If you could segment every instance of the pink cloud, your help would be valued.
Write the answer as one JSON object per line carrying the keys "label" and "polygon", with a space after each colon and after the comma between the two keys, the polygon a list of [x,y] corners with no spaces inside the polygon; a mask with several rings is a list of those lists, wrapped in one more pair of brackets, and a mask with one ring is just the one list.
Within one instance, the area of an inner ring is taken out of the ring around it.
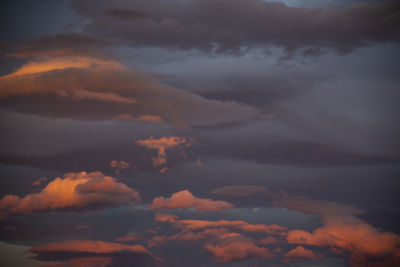
{"label": "pink cloud", "polygon": [[317,258],[313,252],[313,251],[306,249],[305,248],[301,246],[297,246],[296,248],[291,250],[284,255],[284,259],[287,261],[293,259],[313,259]]}
{"label": "pink cloud", "polygon": [[205,244],[204,247],[208,252],[210,252],[213,258],[217,262],[229,262],[251,258],[272,258],[273,254],[270,253],[267,248],[257,246],[251,239],[247,238],[240,234],[236,233],[228,233],[219,237],[215,242],[215,244]]}
{"label": "pink cloud", "polygon": [[164,209],[165,210],[186,209],[193,208],[197,211],[220,211],[230,209],[235,205],[224,201],[216,201],[209,199],[198,198],[194,196],[189,190],[184,190],[173,194],[170,198],[158,197],[154,199],[150,207],[155,210],[160,210]]}

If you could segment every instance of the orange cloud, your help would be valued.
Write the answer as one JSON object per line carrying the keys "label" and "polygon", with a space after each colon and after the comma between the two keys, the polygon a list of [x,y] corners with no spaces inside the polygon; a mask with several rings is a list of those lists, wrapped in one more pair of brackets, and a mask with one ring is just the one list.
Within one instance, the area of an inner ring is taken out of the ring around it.
{"label": "orange cloud", "polygon": [[142,146],[144,146],[151,149],[155,149],[159,151],[158,152],[157,156],[152,158],[153,165],[154,167],[158,167],[166,164],[167,162],[166,149],[170,149],[171,148],[180,146],[184,144],[188,147],[195,143],[197,141],[192,138],[186,139],[188,138],[182,137],[162,137],[158,139],[154,139],[152,136],[150,139],[138,140],[137,143]]}
{"label": "orange cloud", "polygon": [[325,201],[318,201],[303,197],[293,196],[281,196],[275,203],[284,207],[310,214],[317,214],[321,215],[323,226],[316,229],[312,233],[302,230],[290,230],[286,238],[288,243],[293,244],[300,244],[331,248],[335,252],[342,251],[350,254],[350,265],[354,267],[369,266],[373,267],[388,266],[394,266],[393,262],[400,262],[400,235],[388,232],[384,232],[372,226],[354,215],[363,213],[359,209],[343,204]]}
{"label": "orange cloud", "polygon": [[155,123],[159,123],[163,122],[162,118],[160,116],[154,115],[141,115],[137,117],[132,116],[132,115],[127,113],[123,113],[114,117],[113,119],[117,121],[135,121],[144,122]]}
{"label": "orange cloud", "polygon": [[229,262],[251,258],[271,258],[274,256],[266,248],[255,245],[251,239],[245,237],[240,234],[236,233],[228,233],[221,236],[216,240],[216,244],[205,244],[204,247],[207,251],[211,253],[213,258],[217,262]]}
{"label": "orange cloud", "polygon": [[42,73],[51,71],[68,69],[73,68],[82,69],[86,69],[90,68],[94,66],[102,68],[113,69],[125,69],[125,67],[113,60],[107,60],[99,59],[91,57],[77,56],[72,56],[70,57],[66,57],[54,58],[42,60],[32,61],[25,64],[14,72],[10,74],[0,77],[1,80],[3,80],[19,76]]}
{"label": "orange cloud", "polygon": [[296,248],[291,250],[284,255],[285,262],[286,261],[293,259],[313,259],[317,258],[313,252],[313,251],[306,249],[305,248],[301,246],[297,246]]}
{"label": "orange cloud", "polygon": [[154,199],[150,207],[155,210],[160,210],[165,209],[163,210],[186,209],[193,208],[197,211],[218,211],[230,209],[235,205],[224,201],[216,201],[209,199],[198,198],[194,196],[189,190],[184,190],[173,194],[170,198],[158,197]]}
{"label": "orange cloud", "polygon": [[3,219],[10,214],[39,212],[57,210],[78,210],[91,207],[114,206],[125,204],[132,204],[136,203],[140,200],[140,196],[138,192],[122,183],[117,182],[115,178],[105,175],[100,172],[81,172],[77,173],[68,173],[62,177],[58,177],[51,181],[40,193],[32,193],[22,197],[11,195],[7,195],[0,199],[0,214]]}
{"label": "orange cloud", "polygon": [[280,236],[285,235],[286,228],[275,224],[268,225],[262,224],[250,224],[245,221],[238,220],[238,221],[221,220],[217,221],[197,220],[171,220],[177,227],[192,230],[200,230],[208,228],[216,228],[225,227],[246,232],[261,233],[275,235]]}

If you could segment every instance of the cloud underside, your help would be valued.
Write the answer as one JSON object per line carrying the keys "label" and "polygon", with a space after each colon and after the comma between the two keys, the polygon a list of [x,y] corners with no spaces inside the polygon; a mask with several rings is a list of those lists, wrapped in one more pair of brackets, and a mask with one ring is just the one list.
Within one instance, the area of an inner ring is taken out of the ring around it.
{"label": "cloud underside", "polygon": [[42,261],[51,261],[51,263],[40,265],[44,267],[55,267],[70,266],[77,267],[81,266],[108,267],[126,265],[132,266],[135,265],[140,266],[145,262],[150,260],[155,261],[162,261],[161,259],[153,255],[148,249],[141,245],[128,245],[117,243],[87,240],[71,240],[58,243],[52,243],[45,245],[33,247],[30,252],[36,255],[35,258]]}
{"label": "cloud underside", "polygon": [[[205,51],[230,52],[238,52],[244,47],[274,45],[283,46],[288,52],[299,48],[304,49],[303,54],[318,54],[320,48],[331,48],[342,53],[367,44],[377,42],[398,42],[400,25],[399,12],[400,4],[395,1],[380,3],[351,5],[341,8],[329,7],[317,9],[286,6],[282,3],[274,3],[255,0],[246,1],[240,0],[216,0],[164,1],[158,0],[144,1],[119,1],[117,5],[108,1],[74,0],[72,5],[81,16],[92,19],[85,27],[86,32],[100,36],[126,41],[136,45],[175,47],[182,49],[190,49],[195,48]],[[222,11],[224,19],[219,18]]]}
{"label": "cloud underside", "polygon": [[30,61],[11,74],[0,77],[0,102],[3,107],[43,116],[98,120],[120,120],[154,122],[168,122],[179,126],[202,125],[247,121],[256,118],[258,112],[251,107],[233,102],[222,102],[214,100],[208,100],[198,95],[180,90],[166,85],[139,71],[130,69],[115,61],[83,56],[69,56]]}

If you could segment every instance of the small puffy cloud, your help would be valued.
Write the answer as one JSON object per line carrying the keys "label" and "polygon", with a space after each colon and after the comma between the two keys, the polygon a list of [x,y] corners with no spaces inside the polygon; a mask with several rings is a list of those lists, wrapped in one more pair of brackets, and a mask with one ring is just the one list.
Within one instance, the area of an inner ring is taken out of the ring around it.
{"label": "small puffy cloud", "polygon": [[230,185],[228,186],[221,187],[215,189],[210,192],[212,194],[224,196],[244,197],[256,194],[260,194],[268,192],[267,188],[263,186],[249,185]]}
{"label": "small puffy cloud", "polygon": [[6,218],[9,214],[28,213],[59,210],[80,210],[92,207],[103,207],[114,206],[137,203],[140,199],[139,192],[122,183],[118,182],[114,177],[106,176],[100,172],[79,172],[77,173],[67,173],[62,177],[58,177],[51,181],[40,193],[32,193],[22,197],[14,195],[7,195],[0,199],[0,213],[2,218]]}
{"label": "small puffy cloud", "polygon": [[127,162],[123,160],[119,161],[114,160],[110,162],[110,166],[114,169],[115,173],[119,174],[121,171],[126,170],[130,168],[130,164]]}
{"label": "small puffy cloud", "polygon": [[[196,143],[196,140],[192,138],[177,137],[171,136],[173,137],[163,137],[156,139],[152,137],[148,139],[138,140],[136,144],[146,147],[150,149],[157,149],[157,156],[152,158],[153,166],[155,167],[159,167],[166,164],[167,160],[166,149],[171,149],[171,148],[184,146],[188,147]],[[166,168],[162,173],[166,171]]]}
{"label": "small puffy cloud", "polygon": [[38,186],[47,181],[49,179],[46,177],[42,177],[38,179],[33,182],[32,181],[32,186]]}
{"label": "small puffy cloud", "polygon": [[194,196],[189,190],[185,190],[172,194],[171,198],[158,197],[154,199],[150,207],[155,210],[165,210],[186,209],[193,208],[197,211],[220,211],[224,210],[231,209],[234,205],[225,201],[216,201],[209,199],[198,198]]}
{"label": "small puffy cloud", "polygon": [[284,259],[286,260],[297,259],[313,259],[317,258],[313,251],[312,251],[301,246],[297,246],[297,247],[291,250],[284,255]]}
{"label": "small puffy cloud", "polygon": [[229,262],[246,259],[253,258],[272,258],[273,256],[268,250],[267,248],[257,246],[251,239],[247,238],[240,234],[236,233],[228,233],[221,236],[216,240],[215,244],[205,244],[204,247],[208,252],[210,252],[213,258],[217,262]]}

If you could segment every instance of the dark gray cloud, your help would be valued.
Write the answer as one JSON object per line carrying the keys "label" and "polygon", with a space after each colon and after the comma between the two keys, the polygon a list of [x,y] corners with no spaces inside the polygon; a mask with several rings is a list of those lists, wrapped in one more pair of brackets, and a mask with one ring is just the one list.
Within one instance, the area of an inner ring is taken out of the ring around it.
{"label": "dark gray cloud", "polygon": [[[399,12],[400,6],[398,2],[366,3],[345,7],[310,8],[290,7],[280,3],[265,2],[257,0],[245,1],[241,0],[171,1],[166,2],[157,0],[147,1],[120,1],[116,4],[106,1],[75,0],[72,5],[80,15],[93,21],[86,26],[86,31],[111,38],[122,39],[138,45],[165,46],[187,49],[196,48],[206,51],[210,51],[214,49],[218,52],[239,52],[242,47],[261,46],[272,44],[285,47],[288,51],[300,48],[306,48],[305,53],[314,52],[319,50],[306,50],[310,48],[321,47],[331,48],[341,53],[349,52],[355,48],[375,42],[398,42],[399,38],[400,19]],[[110,9],[116,9],[119,16],[109,16]],[[138,18],[137,14],[142,14],[139,19],[127,20],[126,16]]]}
{"label": "dark gray cloud", "polygon": [[92,36],[79,33],[75,33],[61,33],[53,35],[48,35],[25,41],[15,42],[8,42],[3,45],[11,51],[6,50],[4,56],[9,57],[23,58],[32,57],[55,57],[77,55],[89,55],[104,56],[105,54],[110,52],[106,50],[107,48],[118,44],[118,42]]}

